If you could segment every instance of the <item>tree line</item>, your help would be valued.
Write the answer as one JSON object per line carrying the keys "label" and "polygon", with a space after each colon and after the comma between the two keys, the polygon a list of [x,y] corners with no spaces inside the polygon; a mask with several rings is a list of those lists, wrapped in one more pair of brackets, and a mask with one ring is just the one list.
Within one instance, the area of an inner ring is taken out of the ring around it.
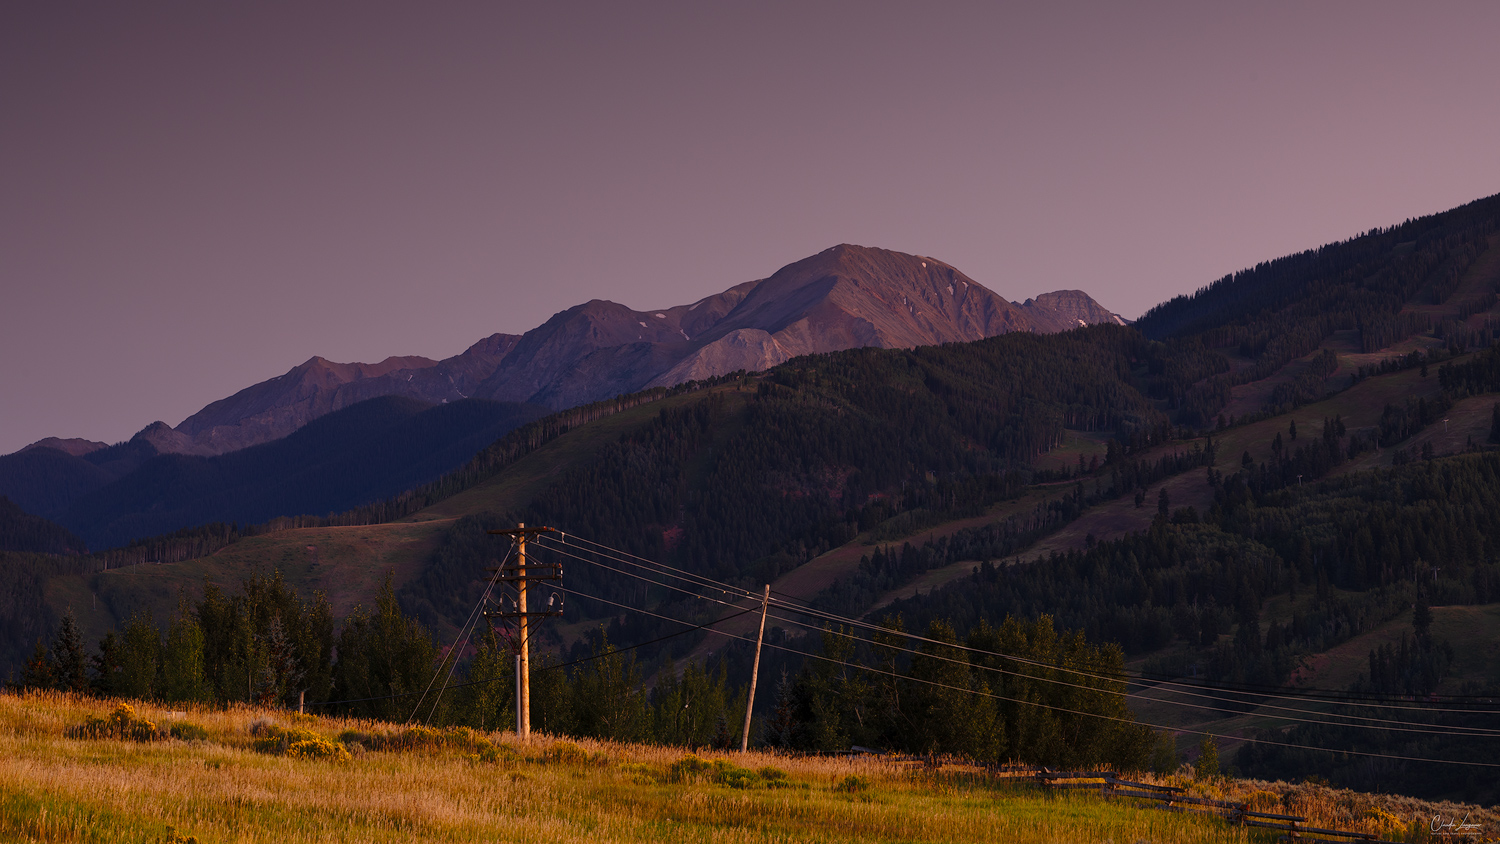
{"label": "tree line", "polygon": [[[245,703],[395,721],[503,729],[514,723],[514,673],[510,642],[503,632],[487,625],[471,649],[441,649],[423,624],[401,610],[388,578],[371,612],[357,608],[337,626],[321,593],[304,602],[278,573],[247,578],[233,595],[209,585],[196,603],[184,597],[163,631],[144,613],[89,647],[70,612],[46,641],[39,638],[16,686],[106,696],[218,705]],[[1009,617],[997,627],[981,622],[962,639],[942,620],[927,625],[925,642],[909,642],[898,619],[889,619],[872,642],[858,642],[841,630],[824,629],[821,651],[782,677],[764,701],[755,736],[757,745],[807,751],[847,750],[852,744],[961,756],[985,763],[1013,760],[1036,764],[1147,766],[1160,743],[1150,730],[1136,725],[1124,702],[1123,654],[1116,645],[1091,645],[1077,632],[1057,631],[1048,617],[1024,623]],[[543,732],[621,741],[727,748],[737,742],[748,689],[730,679],[728,661],[660,664],[650,682],[633,649],[619,650],[601,628],[586,635],[571,658],[545,652],[533,663],[532,724]],[[794,650],[814,643],[797,639]]]}

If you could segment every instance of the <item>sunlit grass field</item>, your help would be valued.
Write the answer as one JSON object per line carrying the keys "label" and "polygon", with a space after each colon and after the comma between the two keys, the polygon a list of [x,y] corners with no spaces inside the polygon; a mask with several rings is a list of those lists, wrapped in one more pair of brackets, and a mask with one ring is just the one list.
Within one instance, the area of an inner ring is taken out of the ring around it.
{"label": "sunlit grass field", "polygon": [[[73,737],[90,718],[105,723],[118,702],[34,695],[0,695],[0,841],[81,842],[300,842],[682,841],[719,842],[804,841],[1233,842],[1262,840],[1217,819],[1163,812],[1083,795],[1051,795],[1024,784],[997,784],[972,775],[918,772],[875,760],[793,758],[764,754],[690,754],[681,749],[560,741],[540,736],[521,746],[510,733],[486,736],[464,731],[404,731],[396,726],[248,709],[171,711],[137,702],[133,722],[150,721],[163,737],[153,741]],[[349,745],[352,755],[320,757],[315,740],[290,746],[314,749],[301,754],[273,747],[276,734],[307,738],[308,734]]]}

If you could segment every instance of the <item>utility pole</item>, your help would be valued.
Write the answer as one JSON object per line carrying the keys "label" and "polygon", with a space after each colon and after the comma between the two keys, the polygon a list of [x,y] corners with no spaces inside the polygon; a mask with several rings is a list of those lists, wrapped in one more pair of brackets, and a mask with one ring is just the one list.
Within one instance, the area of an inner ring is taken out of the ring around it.
{"label": "utility pole", "polygon": [[529,740],[530,727],[529,638],[529,617],[561,616],[561,609],[532,612],[528,610],[528,581],[560,580],[562,575],[561,564],[532,566],[528,569],[526,546],[529,537],[556,530],[552,527],[528,528],[521,522],[516,529],[488,530],[488,534],[512,536],[517,545],[517,563],[497,569],[497,580],[513,583],[517,591],[515,611],[488,612],[484,615],[517,620],[517,633],[515,638],[516,728],[518,739],[524,742]]}
{"label": "utility pole", "polygon": [[769,584],[766,584],[763,596],[762,611],[752,671],[752,675],[748,692],[746,710],[742,734],[741,753],[746,752],[748,748],[748,740],[756,688],[761,651],[769,599]]}

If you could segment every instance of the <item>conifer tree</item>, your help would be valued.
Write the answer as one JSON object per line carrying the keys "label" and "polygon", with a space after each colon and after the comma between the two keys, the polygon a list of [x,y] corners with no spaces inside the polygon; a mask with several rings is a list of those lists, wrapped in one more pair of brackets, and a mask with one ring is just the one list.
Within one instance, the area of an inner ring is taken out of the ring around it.
{"label": "conifer tree", "polygon": [[50,666],[55,689],[82,694],[89,692],[87,670],[89,659],[81,632],[70,608],[63,618],[50,648]]}
{"label": "conifer tree", "polygon": [[23,667],[21,678],[21,688],[32,690],[41,690],[54,688],[55,681],[48,650],[43,642],[39,637],[31,658],[27,660]]}

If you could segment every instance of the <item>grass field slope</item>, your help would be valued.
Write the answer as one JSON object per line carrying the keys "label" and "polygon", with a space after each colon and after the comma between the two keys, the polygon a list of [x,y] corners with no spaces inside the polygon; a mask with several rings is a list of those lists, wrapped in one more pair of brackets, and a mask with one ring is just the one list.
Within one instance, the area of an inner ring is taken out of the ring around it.
{"label": "grass field slope", "polygon": [[[18,842],[495,842],[966,842],[1270,842],[1271,836],[1215,818],[1150,810],[1127,799],[1107,802],[1093,795],[1048,793],[962,766],[915,766],[878,758],[799,757],[711,752],[535,737],[523,745],[511,734],[413,728],[243,708],[173,711],[136,702],[75,699],[58,695],[0,696],[0,839]],[[1170,777],[1196,795],[1239,800],[1299,813],[1316,826],[1362,831],[1394,841],[1422,841],[1433,816],[1465,818],[1492,835],[1500,816],[1485,809],[1334,791],[1320,786]]]}

